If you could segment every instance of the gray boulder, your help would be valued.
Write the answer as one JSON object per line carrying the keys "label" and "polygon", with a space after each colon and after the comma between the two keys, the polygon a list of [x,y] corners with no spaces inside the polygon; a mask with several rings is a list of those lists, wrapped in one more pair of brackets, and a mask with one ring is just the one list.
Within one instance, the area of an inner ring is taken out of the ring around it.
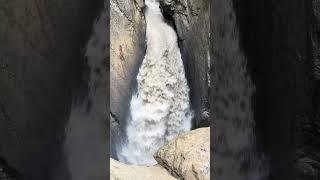
{"label": "gray boulder", "polygon": [[154,156],[159,165],[163,166],[172,174],[179,179],[192,180],[210,180],[210,128],[201,128],[186,133],[178,137],[162,147],[156,152]]}

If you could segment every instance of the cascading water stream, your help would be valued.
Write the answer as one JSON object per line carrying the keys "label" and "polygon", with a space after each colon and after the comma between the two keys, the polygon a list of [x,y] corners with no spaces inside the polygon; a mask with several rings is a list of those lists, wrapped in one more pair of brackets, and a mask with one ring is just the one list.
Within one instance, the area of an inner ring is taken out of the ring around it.
{"label": "cascading water stream", "polygon": [[166,23],[160,9],[158,0],[146,0],[145,2],[147,7],[145,15],[147,27],[146,33],[147,39],[147,47],[146,54],[137,76],[137,92],[132,96],[129,114],[127,118],[128,123],[126,131],[127,138],[124,144],[119,148],[117,153],[119,160],[129,164],[150,165],[155,163],[153,155],[159,147],[180,134],[191,129],[191,122],[193,115],[189,101],[189,88],[186,81],[184,68],[179,48],[177,42],[177,36],[173,28]]}

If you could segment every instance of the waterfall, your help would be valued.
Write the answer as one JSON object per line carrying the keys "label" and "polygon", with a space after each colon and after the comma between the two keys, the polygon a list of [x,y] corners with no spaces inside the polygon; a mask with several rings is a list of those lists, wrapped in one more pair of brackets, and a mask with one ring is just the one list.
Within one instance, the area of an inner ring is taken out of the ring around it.
{"label": "waterfall", "polygon": [[[218,45],[213,44],[213,66],[217,77],[214,82],[214,89],[212,106],[214,122],[213,126],[214,130],[213,148],[215,179],[253,180],[260,180],[265,178],[268,172],[266,162],[262,156],[258,154],[256,146],[255,125],[252,101],[252,98],[255,92],[255,87],[247,72],[247,60],[243,54],[239,45],[239,33],[236,24],[236,19],[231,0],[226,0],[219,4],[220,13],[217,17],[216,21],[223,21],[223,23],[216,22],[219,26],[213,28],[213,30],[218,32],[221,29],[223,29],[223,35],[215,34],[215,38],[213,43],[218,43]],[[220,20],[221,17],[229,18]]]}
{"label": "waterfall", "polygon": [[79,104],[74,104],[72,108],[68,126],[67,127],[66,132],[65,149],[67,162],[71,176],[71,179],[76,180],[99,179],[107,179],[107,167],[106,162],[108,161],[107,152],[108,143],[106,134],[107,128],[106,123],[106,119],[108,115],[107,108],[107,93],[108,83],[105,58],[106,58],[107,26],[108,24],[106,10],[104,10],[101,16],[97,20],[94,25],[92,34],[86,48],[85,55],[88,61],[88,65],[90,70],[89,75],[88,88],[89,88],[87,97]]}
{"label": "waterfall", "polygon": [[146,54],[138,73],[137,78],[137,92],[133,94],[130,105],[130,111],[127,119],[128,123],[126,131],[127,137],[126,141],[120,148],[117,153],[120,161],[130,164],[149,165],[156,164],[153,155],[157,149],[173,138],[186,131],[191,130],[191,122],[193,115],[189,101],[189,90],[186,79],[183,63],[177,41],[177,35],[173,28],[166,23],[162,14],[157,0],[146,0],[145,2],[147,7],[145,15],[147,27],[146,31],[147,47]]}

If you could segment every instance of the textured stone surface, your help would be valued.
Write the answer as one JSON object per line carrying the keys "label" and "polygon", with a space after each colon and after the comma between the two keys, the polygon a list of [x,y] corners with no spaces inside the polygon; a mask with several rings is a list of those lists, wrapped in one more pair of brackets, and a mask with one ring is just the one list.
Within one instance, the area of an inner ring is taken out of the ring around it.
{"label": "textured stone surface", "polygon": [[183,61],[184,60],[186,75],[191,92],[191,101],[193,108],[195,111],[195,121],[194,125],[197,127],[202,126],[209,126],[209,107],[208,94],[210,86],[210,67],[209,44],[209,0],[159,0],[164,13],[164,16],[174,21],[179,40],[179,44],[181,51]]}
{"label": "textured stone surface", "polygon": [[112,159],[110,159],[110,171],[111,175],[110,176],[111,180],[176,180],[176,178],[175,178],[168,173],[165,169],[159,166],[141,166],[127,165]]}
{"label": "textured stone surface", "polygon": [[311,10],[309,11],[310,15],[311,24],[310,25],[310,38],[312,50],[312,70],[309,72],[312,73],[312,83],[312,88],[308,88],[310,93],[312,97],[313,110],[309,113],[303,116],[298,119],[297,132],[297,158],[296,163],[299,173],[301,179],[308,179],[312,180],[320,177],[320,139],[319,141],[320,133],[320,71],[320,0],[310,0],[310,6]]}
{"label": "textured stone surface", "polygon": [[[145,43],[145,27],[146,29],[145,21],[142,10],[144,4],[142,0],[111,0],[110,3],[110,65],[110,98],[111,112],[114,119],[116,119],[123,130],[125,126],[125,118],[128,110],[132,92],[134,90],[136,81],[136,76],[140,65],[143,59],[146,46]],[[114,137],[110,140],[114,141]]]}
{"label": "textured stone surface", "polygon": [[261,168],[261,159],[256,151],[255,123],[253,115],[253,109],[254,105],[252,99],[255,87],[250,76],[248,77],[247,60],[242,51],[239,41],[239,31],[235,11],[233,8],[232,0],[216,0],[212,2],[213,6],[212,13],[213,14],[211,27],[212,43],[211,41],[212,53],[212,65],[214,77],[212,79],[214,86],[212,90],[211,98],[212,118],[214,126],[213,133],[213,150],[215,165],[214,167],[215,173],[214,175],[216,179],[235,179],[239,180],[258,179],[262,179],[265,168]]}
{"label": "textured stone surface", "polygon": [[[228,34],[224,33],[230,28],[229,22],[230,15],[226,13],[222,7],[225,3],[231,3],[236,14],[237,24],[240,30],[240,46],[247,60],[248,73],[256,87],[253,99],[254,118],[256,123],[255,130],[258,143],[258,148],[262,150],[269,160],[270,170],[270,179],[295,179],[297,171],[295,167],[298,149],[296,149],[296,144],[304,144],[303,140],[299,142],[296,129],[301,116],[307,116],[313,112],[316,96],[314,96],[316,90],[312,79],[313,73],[312,67],[311,48],[308,25],[311,1],[289,0],[281,0],[277,1],[269,0],[258,0],[254,1],[246,0],[234,0],[230,1],[222,0],[214,0],[212,5],[211,12],[212,21],[210,26],[211,32],[212,57],[214,78],[213,76],[212,81],[216,88],[212,89],[213,96],[217,90],[224,86],[224,83],[218,75],[225,72],[216,66],[223,63],[228,55],[220,45],[224,43],[226,38],[231,37],[232,33]],[[213,119],[216,115],[223,116],[228,112],[220,111],[220,109],[213,108]],[[212,98],[210,102],[215,103],[218,98]],[[219,126],[214,129],[221,130]]]}
{"label": "textured stone surface", "polygon": [[0,157],[5,159],[8,163],[21,173],[25,179],[47,179],[54,177],[53,173],[62,165],[62,148],[64,132],[64,128],[67,122],[71,105],[72,96],[82,95],[86,92],[85,71],[85,60],[83,54],[83,49],[91,31],[93,20],[103,6],[103,1],[79,0],[47,1],[30,0],[26,1],[14,0],[2,0],[0,4],[0,101]]}
{"label": "textured stone surface", "polygon": [[168,170],[176,177],[180,179],[193,180],[209,180],[210,178],[210,128],[200,128],[184,134],[178,137],[162,147],[156,152],[154,156],[159,165],[163,166]]}
{"label": "textured stone surface", "polygon": [[0,159],[0,179],[3,180],[19,180],[17,179],[21,178],[18,172],[11,167],[9,167],[7,163],[2,159]]}

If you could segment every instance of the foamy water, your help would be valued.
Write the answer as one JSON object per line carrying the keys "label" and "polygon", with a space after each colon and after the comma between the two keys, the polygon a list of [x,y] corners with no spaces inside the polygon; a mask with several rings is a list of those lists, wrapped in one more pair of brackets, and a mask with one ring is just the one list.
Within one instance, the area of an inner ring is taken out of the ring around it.
{"label": "foamy water", "polygon": [[120,161],[130,164],[148,165],[155,164],[153,156],[157,149],[170,140],[182,133],[191,129],[191,122],[193,115],[189,101],[189,88],[186,81],[184,68],[179,48],[177,42],[177,37],[176,33],[172,27],[165,23],[159,7],[159,2],[155,0],[146,0],[147,9],[145,15],[147,27],[146,33],[147,41],[147,47],[146,54],[137,76],[137,83],[138,81],[137,91],[132,97],[130,107],[130,112],[127,118],[128,125],[126,130],[127,136],[125,143],[119,149],[117,153]]}

